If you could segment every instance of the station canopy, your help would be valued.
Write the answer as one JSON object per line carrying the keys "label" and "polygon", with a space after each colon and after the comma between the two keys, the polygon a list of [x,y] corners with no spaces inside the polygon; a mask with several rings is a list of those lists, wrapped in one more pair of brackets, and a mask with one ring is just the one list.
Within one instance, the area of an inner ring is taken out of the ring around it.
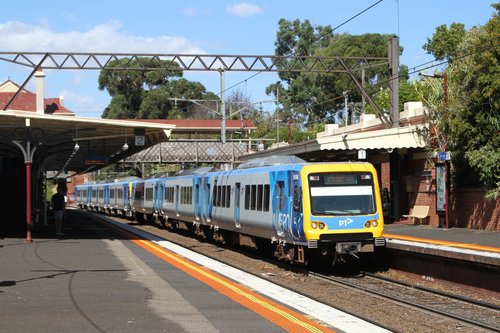
{"label": "station canopy", "polygon": [[0,157],[5,158],[22,158],[26,161],[31,159],[33,164],[44,171],[74,172],[79,173],[94,171],[108,165],[116,162],[154,145],[168,140],[175,125],[149,122],[144,122],[137,120],[124,120],[89,118],[63,115],[43,114],[27,111],[8,110],[0,112]]}

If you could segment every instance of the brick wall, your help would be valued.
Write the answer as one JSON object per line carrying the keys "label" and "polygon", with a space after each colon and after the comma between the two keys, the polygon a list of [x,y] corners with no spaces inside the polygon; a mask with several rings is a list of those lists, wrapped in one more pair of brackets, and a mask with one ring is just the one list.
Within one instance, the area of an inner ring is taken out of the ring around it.
{"label": "brick wall", "polygon": [[485,190],[476,188],[467,188],[465,189],[460,189],[452,192],[451,201],[450,199],[451,205],[450,226],[484,230],[500,230],[500,198],[493,200],[485,200]]}
{"label": "brick wall", "polygon": [[[485,190],[476,188],[464,188],[452,191],[450,198],[449,227],[454,227],[475,229],[482,230],[500,230],[500,198],[495,200],[489,200],[485,199]],[[429,220],[426,222],[430,225],[439,226],[439,217],[436,213],[435,182],[433,181],[430,191],[425,191],[425,185],[422,180],[419,185],[418,193],[410,193],[410,198],[409,202],[413,205],[429,205]],[[432,174],[434,181],[434,171]]]}
{"label": "brick wall", "polygon": [[[480,188],[464,188],[451,191],[450,197],[449,227],[454,227],[484,230],[500,230],[500,198],[493,200],[485,200],[485,190]],[[424,205],[429,206],[429,218],[424,222],[434,227],[439,225],[439,217],[436,213],[436,192],[435,169],[422,158],[413,158],[411,152],[407,157],[407,164],[401,167],[400,190],[401,215],[408,214],[413,206],[418,205]],[[382,163],[380,167],[381,187],[388,187],[390,178],[389,169],[389,163]]]}

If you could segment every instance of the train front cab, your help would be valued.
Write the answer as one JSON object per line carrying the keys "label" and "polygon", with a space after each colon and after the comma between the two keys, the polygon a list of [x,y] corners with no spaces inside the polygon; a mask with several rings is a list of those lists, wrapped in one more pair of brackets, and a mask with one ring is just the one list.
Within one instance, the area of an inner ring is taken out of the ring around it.
{"label": "train front cab", "polygon": [[318,251],[324,256],[339,255],[353,255],[357,257],[359,253],[374,253],[376,247],[385,247],[385,240],[382,236],[384,225],[381,199],[376,171],[370,163],[330,163],[328,164],[315,164],[304,166],[301,172],[301,176],[303,188],[303,227],[309,250]]}

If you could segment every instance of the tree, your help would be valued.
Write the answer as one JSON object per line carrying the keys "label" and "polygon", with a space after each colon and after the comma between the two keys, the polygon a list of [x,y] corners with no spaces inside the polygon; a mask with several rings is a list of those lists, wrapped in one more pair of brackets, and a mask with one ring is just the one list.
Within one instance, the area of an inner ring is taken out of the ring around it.
{"label": "tree", "polygon": [[[500,119],[499,115],[500,105],[500,45],[497,40],[500,33],[500,3],[492,5],[496,11],[488,22],[483,26],[473,28],[465,33],[461,41],[451,53],[447,53],[450,63],[446,71],[449,81],[448,97],[449,102],[447,114],[441,113],[441,127],[446,133],[449,148],[452,152],[452,159],[454,170],[454,183],[458,186],[474,186],[481,185],[493,189],[489,192],[489,196],[498,196],[500,192]],[[430,45],[442,45],[440,38],[444,38],[443,34],[436,32],[431,41]]]}
{"label": "tree", "polygon": [[[347,74],[315,73],[295,73],[279,72],[280,81],[267,87],[266,94],[279,94],[279,102],[282,106],[282,112],[294,109],[294,118],[299,114],[305,118],[306,122],[313,123],[320,121],[329,122],[334,122],[337,111],[343,108],[343,93],[348,90],[350,101],[361,102],[361,94]],[[330,57],[334,56],[353,57],[362,57],[368,55],[374,57],[387,57],[387,44],[391,35],[375,34],[366,34],[357,36],[346,34],[334,34],[331,26],[313,26],[308,20],[302,21],[298,20],[291,21],[280,19],[276,43],[275,54],[282,56],[319,56]],[[387,82],[389,78],[389,72],[385,66],[372,67],[365,70],[365,86],[368,92],[373,95],[379,90],[378,82]],[[401,70],[402,75],[408,72],[404,66]],[[361,73],[357,73],[359,79],[361,82]]]}
{"label": "tree", "polygon": [[[106,66],[110,69],[102,69],[98,81],[100,90],[107,90],[112,98],[110,103],[103,113],[103,118],[127,119],[171,119],[192,117],[200,109],[185,101],[175,102],[174,98],[191,99],[217,99],[216,95],[210,92],[199,82],[192,82],[182,78],[182,72],[178,64],[170,61],[164,60],[159,61],[148,58],[138,58],[133,60],[127,59],[119,59],[111,62]],[[146,66],[150,68],[158,68],[151,70],[130,70],[112,69],[126,66],[132,67],[138,65]]]}
{"label": "tree", "polygon": [[427,43],[423,45],[423,49],[427,51],[427,53],[432,54],[438,60],[451,60],[457,56],[457,48],[464,38],[466,33],[465,29],[464,24],[458,23],[452,23],[449,28],[445,25],[438,26],[435,33],[433,35],[432,39],[427,38]]}

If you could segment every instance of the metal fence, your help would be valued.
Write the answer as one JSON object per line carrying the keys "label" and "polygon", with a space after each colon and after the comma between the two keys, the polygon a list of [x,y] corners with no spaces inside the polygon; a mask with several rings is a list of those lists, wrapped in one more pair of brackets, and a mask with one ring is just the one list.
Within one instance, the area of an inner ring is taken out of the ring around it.
{"label": "metal fence", "polygon": [[125,159],[124,162],[155,163],[230,163],[238,160],[240,156],[247,154],[248,142],[229,142],[223,143],[219,141],[170,141],[158,144],[150,148],[144,150]]}

